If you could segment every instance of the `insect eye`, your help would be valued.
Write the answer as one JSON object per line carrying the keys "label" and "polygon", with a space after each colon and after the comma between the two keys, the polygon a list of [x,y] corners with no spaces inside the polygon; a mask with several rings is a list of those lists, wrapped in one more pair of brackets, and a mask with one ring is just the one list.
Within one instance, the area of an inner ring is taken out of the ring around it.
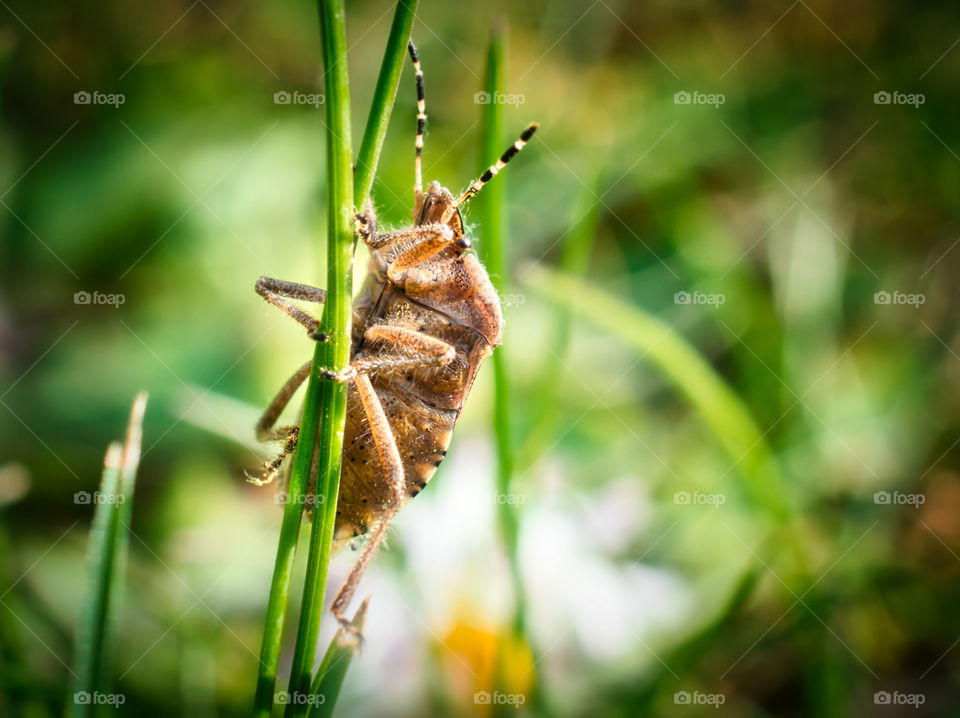
{"label": "insect eye", "polygon": [[465,251],[471,249],[472,244],[469,238],[462,236],[455,241],[455,247],[460,250]]}

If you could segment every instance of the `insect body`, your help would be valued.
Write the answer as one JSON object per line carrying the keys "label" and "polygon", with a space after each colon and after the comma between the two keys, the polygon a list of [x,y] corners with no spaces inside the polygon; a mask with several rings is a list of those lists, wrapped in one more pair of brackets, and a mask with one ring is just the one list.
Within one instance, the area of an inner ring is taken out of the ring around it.
{"label": "insect body", "polygon": [[[418,117],[416,141],[414,227],[399,231],[379,234],[371,207],[356,216],[356,232],[371,250],[369,275],[353,306],[350,366],[343,371],[321,370],[325,378],[349,383],[341,476],[334,539],[340,546],[357,536],[369,534],[368,544],[331,607],[340,621],[358,582],[396,512],[423,489],[445,456],[453,430],[481,363],[501,341],[502,314],[498,295],[465,235],[459,207],[483,187],[521,149],[537,128],[532,124],[500,159],[456,198],[436,181],[422,191],[421,156],[426,115],[422,73],[415,47],[410,43],[408,48],[417,75]],[[272,428],[283,408],[311,370],[308,362],[290,379],[264,413],[256,428],[260,440],[285,440],[284,450],[267,468],[266,482],[273,479],[298,438],[298,427]],[[326,293],[314,287],[261,277],[256,286],[257,293],[304,325],[313,339],[326,340],[317,320],[288,302],[287,298],[323,302]]]}

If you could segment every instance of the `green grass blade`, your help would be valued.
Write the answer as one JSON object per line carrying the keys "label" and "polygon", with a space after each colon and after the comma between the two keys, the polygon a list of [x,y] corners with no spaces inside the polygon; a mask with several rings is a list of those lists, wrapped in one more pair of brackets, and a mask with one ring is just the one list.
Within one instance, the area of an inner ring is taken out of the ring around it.
{"label": "green grass blade", "polygon": [[[476,209],[481,222],[480,247],[484,262],[499,295],[504,297],[506,280],[506,263],[504,241],[504,194],[506,177],[502,176],[485,188],[485,194],[478,196]],[[512,433],[510,423],[510,388],[505,353],[502,348],[493,353],[492,360],[495,382],[493,425],[497,448],[497,492],[503,495],[509,492],[513,469]],[[480,157],[480,166],[487,166],[496,161],[502,151],[502,103],[491,102],[483,106]],[[487,58],[484,88],[490,97],[495,97],[502,87],[504,46],[502,29],[492,31]],[[509,553],[514,554],[517,528],[515,511],[507,502],[498,502],[498,525]]]}
{"label": "green grass blade", "polygon": [[78,718],[93,715],[95,703],[89,699],[95,692],[107,692],[110,680],[108,673],[114,630],[114,620],[122,599],[131,512],[142,439],[142,424],[147,398],[146,393],[140,393],[134,401],[125,443],[111,442],[106,453],[100,486],[93,502],[95,507],[87,558],[87,591],[81,606],[78,622],[74,682],[70,700],[69,714]]}
{"label": "green grass blade", "polygon": [[360,210],[369,197],[395,100],[408,42],[419,0],[398,0],[375,90],[356,163],[354,178],[354,203]]}
{"label": "green grass blade", "polygon": [[[529,431],[518,453],[518,470],[522,474],[534,463],[552,440],[555,430],[556,402],[561,380],[563,361],[570,343],[571,311],[561,306],[556,313],[552,334],[542,367],[538,373],[539,379],[534,390],[533,418]],[[573,276],[585,276],[599,221],[601,204],[595,199],[602,194],[599,174],[595,180],[583,185],[574,209],[572,223],[562,245],[559,267],[564,273]]]}
{"label": "green grass blade", "polygon": [[[294,454],[287,492],[290,499],[284,506],[277,551],[266,613],[255,699],[254,715],[260,718],[270,718],[275,699],[276,680],[291,579],[301,524],[306,490],[310,474],[320,417],[322,386],[311,374],[305,395],[301,425],[300,440]],[[315,348],[314,360],[316,365],[321,348],[320,344]]]}
{"label": "green grass blade", "polygon": [[[344,680],[351,661],[359,651],[359,644],[355,637],[341,626],[335,635],[322,660],[311,688],[311,694],[314,698],[309,714],[309,718],[325,718],[332,716]],[[357,635],[362,634],[369,601],[369,595],[361,604],[351,622],[351,626]]]}
{"label": "green grass blade", "polygon": [[[324,331],[330,335],[330,341],[318,345],[310,381],[316,383],[318,366],[342,369],[349,364],[352,297],[353,221],[354,212],[349,87],[345,17],[342,0],[320,0],[318,4],[325,73],[328,216],[328,292],[323,318]],[[338,495],[343,433],[346,405],[346,384],[324,380],[319,431],[317,438],[317,499],[310,539],[306,576],[288,691],[292,696],[309,692],[320,626]],[[293,700],[285,709],[288,716],[304,715],[307,705]]]}
{"label": "green grass blade", "polygon": [[[508,264],[505,237],[505,203],[507,178],[504,174],[488,185],[475,201],[481,227],[479,247],[494,286],[501,297],[506,295]],[[515,470],[515,453],[511,422],[512,396],[506,353],[502,347],[493,353],[494,393],[492,421],[497,457],[496,491],[501,498],[509,495]],[[513,621],[510,630],[513,638],[529,644],[526,634],[526,600],[518,554],[519,518],[516,502],[500,500],[496,502],[496,520],[510,568],[514,595]],[[506,145],[502,126],[503,104],[492,101],[482,106],[481,125],[480,166],[488,166],[497,160]],[[491,33],[485,68],[484,89],[490,98],[496,98],[504,86],[505,29],[496,26]],[[513,643],[503,638],[498,643],[495,673],[497,687],[505,685],[502,650],[504,646]],[[530,684],[538,686],[537,678],[534,674]]]}
{"label": "green grass blade", "polygon": [[[77,717],[92,715],[93,707],[90,703],[77,700],[79,694],[91,694],[100,689],[103,679],[103,646],[107,631],[110,581],[113,571],[114,548],[119,518],[116,504],[103,502],[95,504],[94,515],[88,549],[88,578],[87,594],[81,606],[77,630],[76,676],[71,697],[72,703],[70,715]],[[123,447],[118,441],[109,445],[104,461],[104,467],[98,495],[103,497],[119,495],[119,478]]]}
{"label": "green grass blade", "polygon": [[627,304],[577,278],[534,266],[527,275],[529,285],[559,306],[579,315],[622,339],[651,361],[689,402],[736,465],[745,480],[744,486],[751,499],[776,519],[786,518],[790,510],[785,494],[786,486],[770,449],[745,405],[696,350],[669,326],[641,309]]}
{"label": "green grass blade", "polygon": [[[329,71],[326,82],[328,127],[345,126],[348,132],[338,138],[332,128],[327,137],[330,237],[338,237],[340,242],[330,241],[328,300],[324,315],[325,326],[332,327],[338,317],[343,330],[345,310],[347,325],[341,336],[349,337],[349,313],[352,260],[342,243],[345,231],[352,235],[352,207],[364,204],[369,195],[395,99],[407,43],[418,3],[414,0],[400,0],[396,9],[353,177],[353,199],[344,190],[344,168],[349,166],[350,144],[345,50],[337,49],[343,62],[332,80],[343,85],[344,92],[331,91]],[[278,665],[292,572],[302,519],[303,501],[311,477],[316,477],[321,458],[316,451],[321,419],[326,427],[342,426],[346,398],[337,398],[338,387],[329,398],[327,388],[312,372],[308,381],[301,424],[300,443],[293,458],[288,493],[293,499],[285,505],[265,622],[255,703],[255,715],[262,718],[270,715],[274,703]],[[324,550],[311,548],[308,581],[314,602],[319,581],[321,596],[329,555],[329,537]],[[334,475],[329,459],[323,463],[325,481],[317,490],[329,512],[334,510],[338,491],[339,464]],[[320,3],[321,31],[324,37],[324,60],[327,68],[337,67],[339,61],[328,54],[335,28],[324,20],[326,8]],[[320,344],[315,349],[313,366],[345,365],[350,355],[330,358],[329,345]],[[309,674],[311,660],[306,662],[306,643],[300,641],[290,682],[299,674],[301,683]],[[319,615],[310,609],[307,617],[319,631]],[[333,513],[325,519],[324,529],[332,536]],[[347,207],[351,207],[349,224],[345,224]],[[349,347],[349,341],[340,340],[340,348]],[[316,538],[323,544],[323,530]],[[339,463],[339,449],[334,458]],[[332,122],[330,112],[337,116]]]}

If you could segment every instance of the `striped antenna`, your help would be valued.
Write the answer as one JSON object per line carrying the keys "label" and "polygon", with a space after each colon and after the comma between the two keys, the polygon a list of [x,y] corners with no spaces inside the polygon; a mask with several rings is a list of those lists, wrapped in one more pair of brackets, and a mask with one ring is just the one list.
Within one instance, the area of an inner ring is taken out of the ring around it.
{"label": "striped antenna", "polygon": [[538,123],[532,123],[520,136],[501,156],[496,163],[492,165],[459,196],[450,207],[454,209],[466,202],[477,193],[511,160],[519,153],[534,134],[538,128]]}
{"label": "striped antenna", "polygon": [[418,203],[422,196],[422,152],[424,141],[424,132],[426,119],[425,106],[425,95],[423,73],[421,67],[417,50],[413,42],[408,40],[408,51],[416,73],[417,103],[417,133],[415,143],[415,197]]}

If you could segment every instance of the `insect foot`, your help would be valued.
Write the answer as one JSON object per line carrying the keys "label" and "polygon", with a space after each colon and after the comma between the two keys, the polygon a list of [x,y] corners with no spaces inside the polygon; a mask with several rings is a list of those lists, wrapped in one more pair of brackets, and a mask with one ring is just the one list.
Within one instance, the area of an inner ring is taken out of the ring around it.
{"label": "insect foot", "polygon": [[270,484],[275,479],[279,472],[279,467],[274,468],[271,462],[264,462],[265,472],[261,478],[256,477],[245,470],[243,472],[247,482],[257,486],[262,486]]}
{"label": "insect foot", "polygon": [[362,632],[371,595],[367,595],[364,599],[351,620],[344,616],[338,615],[336,617],[341,626],[335,638],[339,646],[346,648],[350,648],[358,652],[362,650],[365,640]]}
{"label": "insect foot", "polygon": [[294,451],[299,437],[299,427],[287,427],[284,446],[275,459],[263,464],[265,471],[261,478],[254,477],[245,470],[244,473],[248,482],[258,486],[266,485],[274,481],[279,474],[280,470],[285,458]]}
{"label": "insect foot", "polygon": [[342,383],[350,382],[357,374],[356,367],[351,366],[339,372],[324,368],[319,369],[320,375],[324,378]]}

